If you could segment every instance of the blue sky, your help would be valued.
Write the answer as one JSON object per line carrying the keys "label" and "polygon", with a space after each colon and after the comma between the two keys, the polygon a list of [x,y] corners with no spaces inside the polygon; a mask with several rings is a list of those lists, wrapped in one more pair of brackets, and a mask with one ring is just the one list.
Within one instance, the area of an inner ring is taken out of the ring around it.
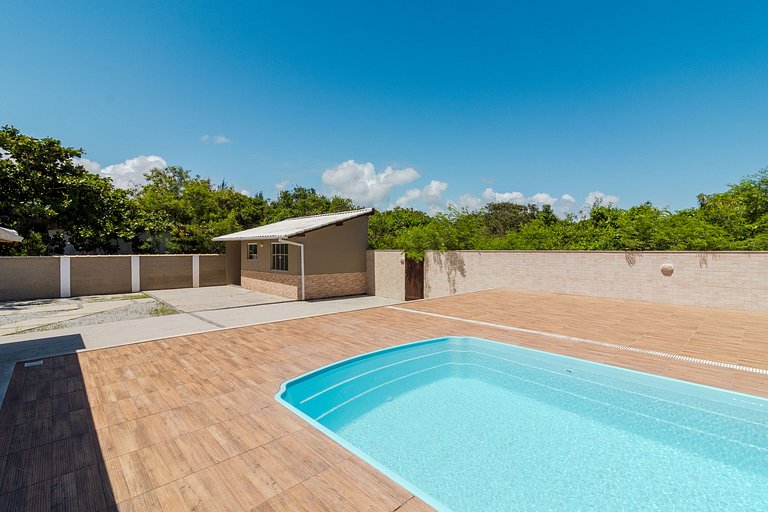
{"label": "blue sky", "polygon": [[34,2],[7,0],[2,4],[5,47],[0,68],[0,121],[35,136],[51,136],[86,150],[87,166],[123,182],[150,166],[165,162],[272,197],[279,187],[301,185],[353,197],[360,205],[388,206],[399,203],[435,211],[450,201],[474,207],[494,198],[555,204],[557,211],[579,211],[587,198],[603,194],[623,207],[645,201],[676,209],[694,206],[697,193],[722,191],[727,184],[768,165],[768,3],[764,2],[306,2]]}

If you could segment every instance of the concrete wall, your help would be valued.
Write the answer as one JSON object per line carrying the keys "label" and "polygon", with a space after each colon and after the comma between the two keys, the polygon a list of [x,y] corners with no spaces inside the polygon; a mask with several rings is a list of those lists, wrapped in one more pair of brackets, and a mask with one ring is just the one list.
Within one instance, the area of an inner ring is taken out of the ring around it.
{"label": "concrete wall", "polygon": [[[62,297],[68,291],[72,296],[122,293],[130,293],[133,289],[132,282],[133,270],[130,255],[118,256],[23,257],[0,257],[0,300],[19,300]],[[139,257],[139,290],[188,287],[193,287],[193,255],[143,255]],[[226,255],[199,255],[199,286],[226,285]],[[69,279],[62,278],[61,271],[69,267]]]}
{"label": "concrete wall", "polygon": [[[634,253],[616,252],[476,251],[456,251],[452,252],[428,252],[425,256],[425,296],[429,298],[484,289],[502,287],[521,290],[560,293],[634,300],[762,311],[768,311],[768,252],[638,252]],[[672,264],[673,272],[662,272],[663,264]],[[376,279],[377,295],[381,279]]]}
{"label": "concrete wall", "polygon": [[404,255],[399,251],[393,251],[377,250],[375,251],[367,251],[367,271],[366,282],[368,294],[399,300],[405,300],[405,274]]}
{"label": "concrete wall", "polygon": [[70,258],[71,292],[72,296],[107,294],[128,293],[132,290],[131,275],[131,262],[130,257],[120,256],[79,256]]}
{"label": "concrete wall", "polygon": [[55,257],[0,257],[0,300],[18,299],[20,300],[59,297],[60,291],[59,258]]}
{"label": "concrete wall", "polygon": [[199,287],[213,286],[227,284],[227,266],[228,262],[226,256],[220,255],[199,255]]}
{"label": "concrete wall", "polygon": [[192,267],[192,257],[184,255],[142,255],[140,260],[141,274],[141,290],[147,290],[181,288],[188,288],[193,286]]}

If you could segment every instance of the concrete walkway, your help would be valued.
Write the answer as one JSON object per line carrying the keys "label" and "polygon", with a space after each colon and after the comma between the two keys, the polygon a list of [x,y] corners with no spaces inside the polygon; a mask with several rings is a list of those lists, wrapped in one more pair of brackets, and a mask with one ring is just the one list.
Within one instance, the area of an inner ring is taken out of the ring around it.
{"label": "concrete walkway", "polygon": [[181,312],[192,312],[279,303],[288,302],[292,299],[245,289],[238,286],[210,286],[212,287],[189,288],[149,291],[145,293],[168,304]]}
{"label": "concrete walkway", "polygon": [[[391,305],[399,301],[372,296],[356,296],[343,298],[308,301],[298,301],[194,311],[172,315],[63,329],[52,331],[0,336],[0,399],[4,396],[6,387],[16,362],[65,354],[84,349],[100,348],[209,331],[225,328],[236,327]],[[194,309],[193,297],[186,301],[190,309]],[[221,305],[221,302],[212,302],[211,305]]]}

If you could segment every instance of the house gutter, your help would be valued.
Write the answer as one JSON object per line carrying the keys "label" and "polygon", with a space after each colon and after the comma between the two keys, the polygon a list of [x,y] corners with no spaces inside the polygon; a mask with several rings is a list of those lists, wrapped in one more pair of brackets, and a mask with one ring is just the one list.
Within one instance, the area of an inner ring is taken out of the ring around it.
{"label": "house gutter", "polygon": [[305,299],[305,270],[304,245],[300,243],[284,239],[278,239],[279,244],[280,243],[297,246],[300,248],[300,256],[301,278],[301,300],[304,301]]}

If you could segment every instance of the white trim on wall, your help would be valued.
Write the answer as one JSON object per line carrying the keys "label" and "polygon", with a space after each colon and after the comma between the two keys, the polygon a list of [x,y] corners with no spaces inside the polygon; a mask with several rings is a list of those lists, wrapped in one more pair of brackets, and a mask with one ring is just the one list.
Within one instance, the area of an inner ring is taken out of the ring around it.
{"label": "white trim on wall", "polygon": [[132,294],[140,291],[140,255],[131,255],[131,282]]}
{"label": "white trim on wall", "polygon": [[59,258],[60,264],[60,298],[67,298],[71,297],[71,273],[70,256],[63,256]]}
{"label": "white trim on wall", "polygon": [[192,257],[192,272],[193,288],[199,287],[200,277],[200,258],[199,254],[193,254]]}

